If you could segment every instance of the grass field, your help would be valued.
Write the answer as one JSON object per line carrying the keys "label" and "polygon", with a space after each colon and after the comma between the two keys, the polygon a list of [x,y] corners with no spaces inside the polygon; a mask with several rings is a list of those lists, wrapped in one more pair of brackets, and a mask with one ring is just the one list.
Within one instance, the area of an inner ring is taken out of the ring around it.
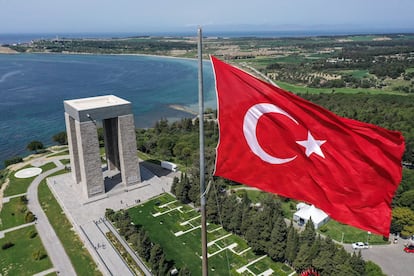
{"label": "grass field", "polygon": [[[28,178],[17,178],[14,176],[17,171],[14,171],[10,173],[9,178],[9,183],[4,193],[4,197],[6,197],[21,194],[26,193],[28,188],[31,183],[37,176],[35,176]],[[42,171],[43,172],[47,171],[56,167],[56,166],[53,162],[49,162],[40,167]],[[33,167],[30,165],[29,165],[21,169],[29,168]]]}
{"label": "grass field", "polygon": [[[72,230],[72,226],[66,217],[63,211],[46,184],[46,180],[43,180],[39,186],[38,193],[40,203],[57,235],[62,243],[78,275],[101,275],[91,257],[76,233]],[[63,170],[54,174],[54,175],[67,172]]]}
{"label": "grass field", "polygon": [[[12,171],[9,175],[9,183],[4,193],[4,197],[6,197],[24,193],[26,193],[29,186],[36,176],[35,176],[28,178],[17,178],[14,176],[16,172],[17,171]],[[29,165],[21,169],[29,168],[33,167]]]}
{"label": "grass field", "polygon": [[27,205],[25,205],[22,201],[21,203],[20,197],[15,197],[17,198],[13,198],[8,202],[3,204],[3,207],[0,213],[0,230],[2,230],[14,227],[20,225],[25,224],[25,216],[27,209]]}
{"label": "grass field", "polygon": [[[0,248],[0,275],[20,275],[18,276],[31,275],[52,268],[51,260],[46,256],[46,252],[43,246],[39,236],[34,234],[36,231],[34,226],[30,226],[25,228],[6,233],[5,237],[0,240],[0,246],[7,242],[11,242],[15,245],[5,250]],[[36,260],[33,255],[39,250],[44,256],[41,260]],[[34,237],[31,238],[32,234]]]}
{"label": "grass field", "polygon": [[343,232],[343,242],[346,243],[363,242],[367,242],[367,241],[371,244],[385,244],[389,241],[384,241],[383,237],[378,235],[370,234],[366,231],[361,230],[338,222],[333,220],[331,220],[317,231],[324,235],[326,235],[339,242],[342,242],[342,234]]}
{"label": "grass field", "polygon": [[[163,248],[167,258],[174,260],[178,267],[187,266],[194,275],[201,275],[201,271],[200,214],[195,210],[187,205],[183,205],[175,200],[171,195],[165,194],[139,206],[129,209],[129,213],[134,223],[143,225],[144,229],[148,231],[152,241],[160,244]],[[243,239],[224,230],[219,225],[208,224],[208,240],[209,270],[216,275],[251,275],[249,271],[257,275],[272,270],[274,275],[288,275],[294,271],[282,264],[274,262],[268,257],[255,255]]]}

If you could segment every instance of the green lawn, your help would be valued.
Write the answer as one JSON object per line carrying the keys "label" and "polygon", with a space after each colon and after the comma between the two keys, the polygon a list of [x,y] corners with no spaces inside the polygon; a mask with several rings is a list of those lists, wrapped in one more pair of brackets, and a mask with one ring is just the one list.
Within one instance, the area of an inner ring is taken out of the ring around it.
{"label": "green lawn", "polygon": [[[45,212],[56,233],[63,245],[78,275],[101,275],[100,271],[98,271],[96,265],[89,254],[86,248],[84,248],[82,243],[76,233],[72,230],[72,226],[66,217],[58,203],[49,189],[44,179],[39,186],[38,191],[39,200],[41,203],[42,208]],[[63,170],[54,175],[67,172]]]}
{"label": "green lawn", "polygon": [[326,235],[339,242],[342,242],[342,234],[343,232],[343,243],[352,243],[360,241],[363,242],[367,242],[367,241],[371,244],[385,244],[389,241],[384,241],[383,237],[379,235],[370,234],[366,231],[358,229],[354,227],[343,224],[333,220],[331,220],[317,231],[324,235]]}
{"label": "green lawn", "polygon": [[11,198],[9,202],[3,204],[3,207],[0,213],[0,230],[2,230],[14,227],[20,225],[25,224],[25,215],[27,211],[27,205],[26,205],[20,200],[20,196],[15,198]]}
{"label": "green lawn", "polygon": [[70,159],[61,159],[60,162],[64,165],[70,164]]}
{"label": "green lawn", "polygon": [[[4,193],[4,197],[6,197],[19,194],[26,193],[29,186],[36,176],[35,176],[28,178],[17,178],[14,176],[17,171],[12,171],[9,175],[9,183]],[[29,165],[21,169],[29,168],[33,167]]]}
{"label": "green lawn", "polygon": [[[134,223],[139,224],[143,224],[144,229],[148,231],[152,241],[160,244],[164,250],[167,259],[173,259],[178,267],[186,265],[194,275],[201,275],[201,244],[200,242],[201,232],[200,228],[196,228],[200,225],[200,214],[187,205],[183,205],[179,203],[171,195],[165,194],[143,204],[129,209],[129,213]],[[208,242],[217,241],[208,247],[208,252],[210,255],[208,262],[210,272],[216,275],[240,275],[235,271],[252,261],[260,257],[255,255],[249,248],[246,242],[241,238],[235,235],[230,234],[217,225],[209,224],[207,228],[208,232]],[[260,270],[258,274],[270,268],[277,272],[272,275],[286,275],[292,272],[292,269],[284,273],[280,268],[283,264],[275,263],[267,257],[254,265],[251,269]],[[231,249],[239,254],[234,253],[230,250],[225,248],[231,245],[235,246]],[[159,213],[154,217],[153,215]],[[187,233],[181,233],[187,231]]]}
{"label": "green lawn", "polygon": [[42,172],[45,172],[52,169],[56,168],[56,164],[54,162],[51,162],[47,163],[39,167],[42,169]]}
{"label": "green lawn", "polygon": [[[28,275],[32,275],[51,268],[53,267],[49,258],[47,257],[46,252],[38,235],[33,234],[36,232],[34,225],[25,228],[6,233],[5,237],[0,240],[0,246],[7,242],[11,242],[15,245],[5,250],[0,247],[0,275],[17,275],[21,276]],[[39,250],[45,256],[41,259],[37,260],[32,256]]]}
{"label": "green lawn", "polygon": [[[26,193],[28,188],[33,180],[38,176],[34,176],[29,178],[17,178],[14,176],[16,172],[20,171],[18,170],[19,171],[14,171],[10,173],[9,178],[9,182],[8,186],[5,191],[4,196],[6,197],[14,195]],[[43,173],[54,168],[56,168],[56,166],[53,162],[49,162],[40,167]],[[33,167],[29,165],[21,169],[29,168]]]}

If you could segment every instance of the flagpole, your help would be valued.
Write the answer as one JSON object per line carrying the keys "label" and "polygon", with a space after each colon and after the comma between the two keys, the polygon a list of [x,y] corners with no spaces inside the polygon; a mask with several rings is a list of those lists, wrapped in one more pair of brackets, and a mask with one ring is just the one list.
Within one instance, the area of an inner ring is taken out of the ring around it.
{"label": "flagpole", "polygon": [[207,276],[208,274],[207,242],[206,213],[206,206],[205,183],[204,147],[204,106],[203,83],[203,70],[202,47],[202,30],[200,26],[198,29],[198,75],[199,97],[199,129],[200,163],[200,201],[201,223],[201,232],[202,254],[202,275]]}

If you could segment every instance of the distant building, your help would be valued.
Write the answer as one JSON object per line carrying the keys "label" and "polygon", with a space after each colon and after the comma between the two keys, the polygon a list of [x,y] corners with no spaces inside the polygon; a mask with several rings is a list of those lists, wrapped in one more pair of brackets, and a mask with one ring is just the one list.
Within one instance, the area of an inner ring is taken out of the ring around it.
{"label": "distant building", "polygon": [[297,206],[297,212],[294,213],[293,220],[299,224],[300,225],[302,225],[306,224],[309,219],[311,219],[314,225],[315,229],[317,229],[329,221],[330,217],[323,211],[317,208],[313,205],[308,205],[304,203],[299,203]]}

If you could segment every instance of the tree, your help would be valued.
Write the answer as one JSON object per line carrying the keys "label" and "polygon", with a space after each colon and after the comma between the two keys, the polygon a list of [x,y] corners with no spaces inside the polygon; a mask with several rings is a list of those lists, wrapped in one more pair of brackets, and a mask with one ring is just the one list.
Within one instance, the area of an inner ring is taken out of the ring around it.
{"label": "tree", "polygon": [[288,263],[292,264],[296,257],[299,250],[299,237],[298,232],[294,229],[292,221],[288,229],[286,244],[285,258],[288,262]]}
{"label": "tree", "polygon": [[397,202],[398,206],[405,207],[407,207],[414,211],[414,190],[410,190],[401,194],[401,195]]}
{"label": "tree", "polygon": [[187,266],[185,264],[179,271],[178,276],[191,276],[191,272]]}
{"label": "tree", "polygon": [[392,221],[391,230],[395,230],[402,229],[401,231],[401,235],[404,236],[409,236],[414,234],[411,230],[411,226],[414,226],[414,210],[413,212],[410,208],[404,207],[395,207],[392,212]]}
{"label": "tree", "polygon": [[150,263],[153,270],[156,274],[158,274],[160,267],[160,263],[161,259],[165,258],[163,251],[160,245],[158,244],[156,244],[151,248],[150,253],[149,263]]}
{"label": "tree", "polygon": [[349,264],[353,270],[357,272],[358,275],[365,275],[365,263],[363,259],[362,260],[361,250],[360,252],[359,250],[358,255],[354,252],[349,260]]}
{"label": "tree", "polygon": [[10,165],[18,163],[23,161],[23,158],[19,156],[14,156],[16,157],[13,157],[4,161],[4,166],[7,167]]}
{"label": "tree", "polygon": [[292,265],[298,271],[302,271],[310,267],[311,267],[312,262],[311,253],[311,246],[305,243],[303,243],[300,247],[299,251]]}
{"label": "tree", "polygon": [[371,261],[367,261],[365,264],[365,272],[367,276],[386,276],[386,274],[384,274],[379,266]]}
{"label": "tree", "polygon": [[282,216],[277,216],[276,222],[274,224],[273,229],[271,233],[269,246],[268,251],[269,256],[274,260],[276,261],[283,262],[285,258],[285,254],[287,235],[287,229],[286,224]]}
{"label": "tree", "polygon": [[312,261],[312,266],[316,269],[323,275],[333,275],[334,268],[334,262],[333,258],[337,249],[334,243],[330,237],[326,237],[326,238],[321,240],[321,244],[320,248],[319,253],[316,258],[315,257]]}
{"label": "tree", "polygon": [[61,131],[63,132],[60,132],[54,135],[53,136],[52,138],[54,142],[56,142],[60,145],[67,145],[68,143],[67,139],[67,135],[65,131]]}
{"label": "tree", "polygon": [[315,230],[314,225],[311,218],[306,223],[304,231],[301,233],[300,238],[301,243],[304,243],[310,246],[311,245],[312,245],[315,240],[316,231]]}
{"label": "tree", "polygon": [[43,145],[40,141],[34,140],[32,141],[27,145],[27,149],[30,151],[35,151],[36,153],[40,150],[45,148],[44,147]]}
{"label": "tree", "polygon": [[171,193],[175,195],[176,195],[176,190],[179,183],[179,178],[176,176],[174,176],[172,185],[171,186]]}

